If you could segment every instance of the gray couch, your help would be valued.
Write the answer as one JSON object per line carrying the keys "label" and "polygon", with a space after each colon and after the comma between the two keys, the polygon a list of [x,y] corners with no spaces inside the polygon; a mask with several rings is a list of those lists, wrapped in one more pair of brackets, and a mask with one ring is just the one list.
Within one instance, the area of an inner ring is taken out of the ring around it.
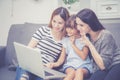
{"label": "gray couch", "polygon": [[[0,46],[0,80],[15,80],[16,73],[15,69],[16,71],[17,61],[16,56],[13,44],[14,41],[27,45],[32,36],[32,35],[40,26],[45,25],[47,24],[38,24],[26,23],[24,24],[13,24],[10,28],[8,37],[7,41],[7,45],[5,46]],[[112,32],[114,36],[119,47],[120,47],[120,35],[119,37],[120,31],[119,32],[120,28],[120,23],[105,23],[103,24],[105,27],[106,28]]]}
{"label": "gray couch", "polygon": [[13,44],[14,41],[17,42],[27,45],[32,36],[33,32],[34,34],[36,30],[41,26],[46,25],[44,24],[38,24],[27,23],[23,24],[15,24],[11,25],[8,35],[7,44],[6,46],[0,46],[0,80],[15,80],[16,72],[15,72],[17,64],[17,61],[15,52]]}

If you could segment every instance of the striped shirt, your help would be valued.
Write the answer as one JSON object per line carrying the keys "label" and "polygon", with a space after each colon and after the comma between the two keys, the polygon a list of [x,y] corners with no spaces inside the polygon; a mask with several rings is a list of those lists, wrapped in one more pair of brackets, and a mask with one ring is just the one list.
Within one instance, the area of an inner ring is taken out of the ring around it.
{"label": "striped shirt", "polygon": [[51,62],[55,62],[58,58],[61,52],[62,46],[62,45],[61,41],[58,42],[54,40],[54,39],[51,33],[51,29],[50,28],[45,26],[41,26],[36,32],[35,35],[34,33],[32,38],[38,41],[38,43],[36,47],[39,49],[40,49],[42,56],[43,62],[46,63]]}

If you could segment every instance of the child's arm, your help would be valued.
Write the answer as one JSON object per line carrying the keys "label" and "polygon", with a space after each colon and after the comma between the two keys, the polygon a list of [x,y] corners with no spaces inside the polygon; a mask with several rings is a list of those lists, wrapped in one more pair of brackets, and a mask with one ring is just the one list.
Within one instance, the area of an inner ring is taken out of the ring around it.
{"label": "child's arm", "polygon": [[58,66],[62,65],[64,61],[66,56],[65,52],[65,48],[62,48],[62,50],[59,58],[57,62],[49,63],[44,65],[50,68],[58,67]]}
{"label": "child's arm", "polygon": [[82,50],[78,50],[80,49],[74,44],[72,44],[72,46],[75,52],[84,60],[87,58],[89,50],[87,46],[84,46]]}
{"label": "child's arm", "polygon": [[87,46],[84,46],[82,50],[78,50],[80,49],[75,45],[75,37],[73,36],[71,37],[70,38],[70,39],[72,47],[77,54],[84,60],[87,58],[89,50]]}
{"label": "child's arm", "polygon": [[56,66],[57,67],[61,65],[62,65],[65,60],[66,55],[66,51],[64,47],[63,46],[61,54],[57,62],[55,62]]}

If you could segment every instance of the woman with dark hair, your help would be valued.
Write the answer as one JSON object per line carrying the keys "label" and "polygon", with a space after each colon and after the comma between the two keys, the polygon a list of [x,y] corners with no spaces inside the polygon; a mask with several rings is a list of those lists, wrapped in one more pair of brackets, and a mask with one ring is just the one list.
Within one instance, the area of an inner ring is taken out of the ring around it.
{"label": "woman with dark hair", "polygon": [[[93,73],[90,78],[89,80],[120,80],[120,50],[117,45],[116,46],[115,40],[111,33],[103,27],[101,23],[99,21],[96,15],[92,10],[88,9],[85,9],[81,10],[81,11],[77,13],[76,18],[77,29],[79,30],[81,35],[82,35],[82,40],[89,48],[91,53],[93,66]],[[86,36],[86,34],[88,34],[90,38],[89,40]]]}
{"label": "woman with dark hair", "polygon": [[[42,54],[43,63],[47,64],[47,63],[51,62],[55,62],[58,58],[61,52],[62,48],[62,38],[64,37],[65,33],[65,23],[66,21],[69,17],[69,13],[67,9],[63,7],[58,7],[60,8],[55,9],[52,14],[49,25],[47,26],[49,27],[43,26],[42,26],[37,30],[35,34],[33,34],[32,38],[28,45],[30,47],[40,49],[40,50]],[[17,71],[18,71],[17,78],[16,80],[37,80],[36,79],[38,80],[38,77],[36,76],[35,75],[34,79],[33,78],[32,76],[32,79],[31,79],[31,75],[34,75],[20,68],[18,68]]]}

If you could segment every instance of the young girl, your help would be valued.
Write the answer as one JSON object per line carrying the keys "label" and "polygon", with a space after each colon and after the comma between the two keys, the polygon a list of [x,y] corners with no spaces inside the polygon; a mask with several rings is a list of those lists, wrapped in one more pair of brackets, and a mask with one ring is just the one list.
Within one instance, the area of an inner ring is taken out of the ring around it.
{"label": "young girl", "polygon": [[[67,36],[69,37],[64,38],[62,42],[63,42],[63,47],[61,55],[57,62],[53,63],[50,63],[45,66],[47,66],[51,68],[56,67],[60,65],[64,62],[63,68],[64,72],[68,75],[63,79],[66,80],[83,80],[83,78],[89,75],[92,71],[92,63],[91,65],[90,60],[88,54],[89,51],[86,45],[82,43],[81,43],[80,39],[81,40],[79,33],[77,30],[75,22],[75,17],[76,19],[75,15],[73,15],[67,20],[66,24],[66,28]],[[64,61],[65,59],[65,63]]]}

